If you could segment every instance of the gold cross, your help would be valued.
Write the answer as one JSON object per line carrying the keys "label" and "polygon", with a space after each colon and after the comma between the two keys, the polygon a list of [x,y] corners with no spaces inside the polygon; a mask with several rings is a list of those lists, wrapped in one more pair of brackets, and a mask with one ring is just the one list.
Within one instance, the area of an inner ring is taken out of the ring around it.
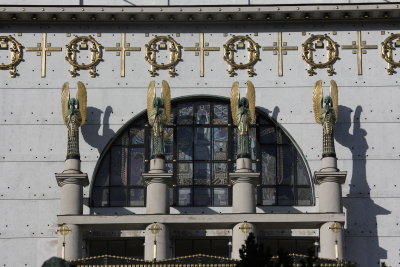
{"label": "gold cross", "polygon": [[343,44],[342,49],[353,49],[353,54],[357,54],[358,70],[358,75],[362,75],[363,74],[362,67],[362,54],[366,54],[368,52],[364,49],[376,49],[379,47],[376,45],[366,45],[366,41],[362,41],[361,35],[361,31],[358,31],[357,34],[357,41],[353,41],[352,44],[353,45],[344,45]]}
{"label": "gold cross", "polygon": [[282,32],[278,32],[278,42],[273,42],[273,46],[265,47],[263,47],[263,51],[273,51],[274,55],[278,55],[278,74],[279,76],[283,76],[283,55],[287,55],[287,51],[290,50],[298,50],[298,46],[287,46],[287,43],[282,41]]}
{"label": "gold cross", "polygon": [[209,43],[208,42],[204,43],[204,33],[200,33],[200,39],[199,43],[195,43],[195,47],[186,47],[185,46],[184,51],[195,51],[195,55],[198,56],[200,56],[200,77],[204,77],[204,56],[208,56],[209,55],[209,51],[220,51],[220,47],[209,47]]}
{"label": "gold cross", "polygon": [[106,47],[105,50],[108,51],[117,51],[116,55],[121,57],[121,77],[125,77],[125,58],[126,56],[130,56],[130,51],[141,51],[141,48],[139,47],[130,47],[130,43],[126,43],[126,33],[121,33],[121,43],[116,43],[116,47]]}
{"label": "gold cross", "polygon": [[46,56],[51,56],[51,51],[55,52],[58,51],[62,51],[62,47],[51,47],[51,43],[47,43],[47,33],[42,33],[42,43],[37,43],[37,47],[27,47],[27,51],[30,52],[37,52],[37,56],[41,56],[41,77],[46,77]]}

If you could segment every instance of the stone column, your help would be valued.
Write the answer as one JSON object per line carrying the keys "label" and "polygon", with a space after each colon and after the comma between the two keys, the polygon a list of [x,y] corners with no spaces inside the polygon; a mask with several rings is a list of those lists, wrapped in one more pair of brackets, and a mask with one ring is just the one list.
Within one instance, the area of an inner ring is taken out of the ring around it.
{"label": "stone column", "polygon": [[[60,215],[78,215],[82,214],[83,204],[83,186],[87,186],[89,183],[87,174],[80,171],[80,159],[67,159],[65,162],[65,170],[61,173],[55,173],[57,184],[61,187],[60,210]],[[82,240],[80,227],[77,225],[67,225],[70,231],[65,237],[65,260],[71,260],[81,258],[82,246],[81,244]],[[61,258],[63,238],[62,235],[59,239],[59,252],[58,254]]]}
{"label": "stone column", "polygon": [[142,176],[147,186],[146,197],[146,214],[169,214],[170,205],[169,200],[169,187],[171,183],[172,177],[173,174],[167,173],[165,170],[165,160],[160,158],[150,160],[150,171],[147,173],[143,173]]}
{"label": "stone column", "polygon": [[[337,159],[334,157],[324,157],[322,160],[322,169],[314,174],[314,180],[315,184],[319,185],[319,211],[322,213],[343,213],[342,194],[341,186],[345,181],[347,172],[342,172],[337,169]],[[329,258],[333,259],[336,258],[343,259],[344,255],[344,245],[342,225],[341,223],[327,222],[320,227],[320,252],[319,257],[324,258]]]}
{"label": "stone column", "polygon": [[245,244],[245,240],[246,240],[250,232],[254,233],[255,235],[255,228],[253,224],[245,222],[241,223],[239,223],[234,226],[232,230],[232,249],[231,258],[236,259],[240,259],[239,249],[241,249],[243,244]]}
{"label": "stone column", "polygon": [[233,187],[232,190],[232,213],[255,213],[256,209],[255,189],[255,185],[257,184],[260,173],[254,173],[252,169],[252,164],[251,159],[247,158],[238,158],[236,162],[237,167],[235,172],[229,174],[230,181]]}
{"label": "stone column", "polygon": [[[145,232],[145,248],[144,259],[153,261],[156,257],[156,261],[166,259],[171,257],[171,251],[169,233],[169,229],[167,225],[160,223],[155,223],[147,226]],[[158,230],[152,230],[152,228],[160,229]]]}

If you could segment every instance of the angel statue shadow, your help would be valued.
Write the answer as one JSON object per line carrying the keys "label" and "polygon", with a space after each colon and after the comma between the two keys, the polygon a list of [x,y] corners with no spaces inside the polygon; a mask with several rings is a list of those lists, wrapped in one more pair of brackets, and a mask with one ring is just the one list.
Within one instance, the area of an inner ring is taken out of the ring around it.
{"label": "angel statue shadow", "polygon": [[[367,135],[367,131],[361,127],[360,119],[363,108],[361,106],[357,106],[354,112],[353,119],[351,118],[353,111],[350,107],[339,105],[339,114],[340,119],[338,123],[335,127],[335,140],[343,146],[348,148],[352,154],[352,176],[348,177],[349,189],[349,194],[343,198],[343,203],[347,213],[346,240],[353,245],[347,247],[346,255],[349,260],[354,260],[351,255],[359,255],[360,251],[368,251],[372,253],[365,253],[361,263],[359,258],[357,264],[360,266],[372,266],[372,264],[378,265],[381,260],[387,259],[387,251],[379,246],[377,223],[377,215],[389,215],[391,212],[376,204],[374,200],[370,197],[371,188],[367,180],[367,163],[366,159],[368,148]],[[360,238],[360,232],[366,238]]]}
{"label": "angel statue shadow", "polygon": [[[109,120],[113,110],[111,106],[107,106],[104,112],[102,110],[95,107],[88,107],[87,110],[88,122],[90,122],[89,124],[85,124],[82,128],[82,135],[86,143],[93,147],[97,149],[100,154],[108,142],[116,133],[110,128]],[[101,118],[103,115],[102,121],[101,123]]]}

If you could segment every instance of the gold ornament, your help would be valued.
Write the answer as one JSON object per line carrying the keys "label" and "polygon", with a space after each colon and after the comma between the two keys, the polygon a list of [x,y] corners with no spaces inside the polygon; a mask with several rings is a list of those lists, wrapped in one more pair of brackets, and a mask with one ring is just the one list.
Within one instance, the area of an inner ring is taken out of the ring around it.
{"label": "gold ornament", "polygon": [[[338,60],[338,47],[337,43],[333,41],[330,37],[326,35],[311,35],[302,45],[302,57],[304,61],[308,64],[308,69],[307,71],[309,76],[316,74],[315,69],[319,68],[324,69],[322,68],[327,68],[327,72],[329,76],[333,76],[334,72],[333,64]],[[324,47],[324,41],[328,42],[326,48],[327,52],[327,61],[322,63],[321,62],[317,63],[313,61],[313,56],[315,49]]]}
{"label": "gold ornament", "polygon": [[[17,66],[22,60],[23,55],[22,50],[22,45],[17,41],[10,35],[11,36],[0,36],[0,49],[4,50],[8,49],[11,53],[11,62],[7,64],[1,63],[0,65],[0,69],[3,70],[10,70],[10,74],[13,79],[17,76],[17,72],[16,68]],[[11,46],[8,45],[8,43],[11,43]]]}
{"label": "gold ornament", "polygon": [[[239,69],[247,69],[249,77],[252,77],[257,74],[254,71],[254,66],[259,60],[259,45],[247,35],[245,36],[234,36],[230,39],[223,45],[224,49],[224,60],[230,65],[230,69],[228,71],[229,76],[232,77],[238,73],[234,72]],[[235,52],[239,49],[245,49],[246,41],[249,45],[247,49],[248,53],[248,62],[244,64],[242,63],[236,63],[234,59]],[[237,42],[236,48],[234,47]]]}
{"label": "gold ornament", "polygon": [[[96,67],[102,59],[102,47],[93,37],[89,35],[90,36],[76,36],[66,47],[66,55],[65,59],[72,65],[72,69],[69,71],[72,77],[76,77],[78,75],[77,72],[79,70],[89,70],[90,76],[93,78],[97,76]],[[77,51],[82,50],[86,50],[90,49],[91,55],[91,62],[87,64],[79,64],[76,57]],[[89,47],[89,43],[91,43],[91,47]],[[79,43],[79,49],[77,48]]]}
{"label": "gold ornament", "polygon": [[393,51],[395,47],[400,46],[400,34],[391,34],[390,36],[385,39],[382,43],[381,51],[382,57],[388,64],[387,71],[389,75],[394,75],[392,74],[396,73],[395,68],[400,67],[400,62],[397,62],[393,60]]}
{"label": "gold ornament", "polygon": [[[181,61],[181,45],[176,42],[171,36],[157,36],[148,42],[145,46],[145,54],[146,54],[145,58],[147,62],[151,65],[151,69],[149,70],[151,77],[155,77],[157,74],[157,70],[161,69],[164,70],[169,69],[170,77],[175,77],[177,74],[175,70],[176,65]],[[162,63],[157,63],[156,57],[158,50],[165,50],[169,49],[169,56],[170,62],[166,64]],[[156,47],[159,42],[158,48]],[[168,48],[168,43],[170,44]]]}

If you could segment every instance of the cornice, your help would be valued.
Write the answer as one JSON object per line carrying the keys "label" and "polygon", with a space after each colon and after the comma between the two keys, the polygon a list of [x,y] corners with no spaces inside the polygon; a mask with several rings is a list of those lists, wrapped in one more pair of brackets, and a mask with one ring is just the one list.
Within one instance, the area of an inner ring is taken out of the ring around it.
{"label": "cornice", "polygon": [[355,21],[397,20],[400,16],[400,4],[392,3],[377,3],[375,4],[322,4],[300,5],[282,5],[220,6],[148,6],[144,7],[132,6],[0,6],[0,21],[31,22],[50,22],[54,23],[61,22],[108,22],[112,23],[119,22],[144,22],[148,23],[165,22],[177,23],[178,22],[192,23],[201,22],[228,22],[232,21],[251,22],[277,22],[285,21],[290,22],[324,20],[325,21],[342,21],[344,20]]}

